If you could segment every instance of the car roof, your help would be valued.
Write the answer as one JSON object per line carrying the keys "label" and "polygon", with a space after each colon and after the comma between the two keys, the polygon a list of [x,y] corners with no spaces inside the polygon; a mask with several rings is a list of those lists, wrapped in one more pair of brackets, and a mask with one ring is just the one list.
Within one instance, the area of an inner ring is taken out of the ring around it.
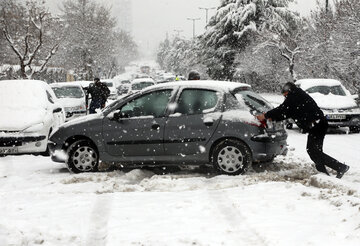
{"label": "car roof", "polygon": [[340,81],[333,79],[326,79],[316,78],[314,79],[301,79],[296,81],[295,84],[299,86],[303,89],[305,90],[314,86],[333,86],[342,85]]}
{"label": "car roof", "polygon": [[238,82],[219,81],[213,80],[193,80],[189,81],[180,81],[163,83],[145,88],[144,90],[148,90],[158,88],[187,87],[191,88],[214,89],[224,91],[232,91],[240,87],[246,87],[251,88],[251,86],[247,84]]}

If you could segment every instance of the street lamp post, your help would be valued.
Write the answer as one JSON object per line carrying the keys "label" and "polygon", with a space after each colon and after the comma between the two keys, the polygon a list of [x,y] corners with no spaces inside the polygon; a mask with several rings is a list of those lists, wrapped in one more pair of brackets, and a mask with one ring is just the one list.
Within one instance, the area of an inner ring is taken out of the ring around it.
{"label": "street lamp post", "polygon": [[195,38],[195,21],[200,20],[200,18],[187,18],[187,20],[189,20],[193,21],[193,38]]}
{"label": "street lamp post", "polygon": [[199,9],[207,11],[206,12],[206,26],[208,23],[208,11],[214,9],[216,9],[216,7],[206,7],[208,8],[204,7],[199,7]]}

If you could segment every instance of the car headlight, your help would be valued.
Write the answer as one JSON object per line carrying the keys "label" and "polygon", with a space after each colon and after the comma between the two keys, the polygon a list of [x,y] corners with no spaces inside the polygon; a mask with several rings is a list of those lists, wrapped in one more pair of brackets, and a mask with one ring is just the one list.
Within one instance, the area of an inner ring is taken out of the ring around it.
{"label": "car headlight", "polygon": [[34,125],[33,125],[23,130],[23,132],[30,133],[34,132],[38,132],[42,130],[44,126],[44,124],[43,123],[39,123]]}

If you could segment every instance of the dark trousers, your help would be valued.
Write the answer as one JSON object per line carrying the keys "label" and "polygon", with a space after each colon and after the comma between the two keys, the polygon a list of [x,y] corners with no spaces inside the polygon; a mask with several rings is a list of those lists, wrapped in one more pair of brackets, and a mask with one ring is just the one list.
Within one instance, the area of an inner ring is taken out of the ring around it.
{"label": "dark trousers", "polygon": [[92,100],[90,104],[89,110],[89,114],[94,114],[96,113],[96,109],[100,108],[104,108],[101,106],[103,106],[103,102],[100,100]]}
{"label": "dark trousers", "polygon": [[328,174],[327,169],[326,171],[325,165],[336,171],[340,171],[345,165],[341,163],[335,159],[324,153],[323,152],[323,144],[325,135],[327,131],[328,125],[327,121],[328,120],[324,119],[315,124],[314,127],[309,130],[308,138],[307,143],[307,151],[311,159],[315,164],[317,170],[324,173]]}

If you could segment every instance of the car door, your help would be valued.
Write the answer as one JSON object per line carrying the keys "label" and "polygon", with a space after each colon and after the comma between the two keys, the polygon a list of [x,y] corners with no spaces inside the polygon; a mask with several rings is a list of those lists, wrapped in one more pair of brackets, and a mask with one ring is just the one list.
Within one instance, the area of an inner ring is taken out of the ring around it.
{"label": "car door", "polygon": [[165,155],[175,155],[184,157],[187,155],[192,155],[204,152],[206,143],[208,142],[219,124],[221,116],[220,103],[223,96],[218,92],[213,90],[188,88],[181,91],[181,93],[177,100],[175,110],[169,117],[166,123],[164,141]]}
{"label": "car door", "polygon": [[105,117],[103,127],[103,132],[104,140],[108,154],[114,156],[130,157],[143,156],[159,156],[164,154],[163,140],[165,123],[166,119],[165,116],[166,110],[172,94],[172,90],[170,88],[165,90],[159,90],[148,93],[131,100],[113,112],[120,116],[120,118],[116,120],[111,117]]}

